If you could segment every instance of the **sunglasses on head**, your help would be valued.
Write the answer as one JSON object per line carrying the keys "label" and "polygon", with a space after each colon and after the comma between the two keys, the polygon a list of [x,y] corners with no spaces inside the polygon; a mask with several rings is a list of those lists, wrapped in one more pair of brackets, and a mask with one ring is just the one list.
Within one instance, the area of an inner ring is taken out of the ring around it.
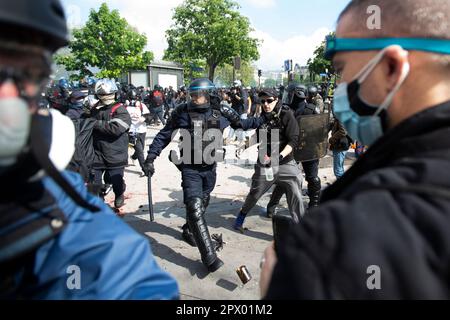
{"label": "sunglasses on head", "polygon": [[271,104],[277,99],[271,98],[267,99],[262,99],[260,100],[262,105],[266,104],[266,102],[269,104]]}

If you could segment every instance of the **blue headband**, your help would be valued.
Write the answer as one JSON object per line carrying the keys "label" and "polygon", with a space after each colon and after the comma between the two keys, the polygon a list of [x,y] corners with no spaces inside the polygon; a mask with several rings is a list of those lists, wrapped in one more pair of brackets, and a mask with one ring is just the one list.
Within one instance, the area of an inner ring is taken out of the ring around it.
{"label": "blue headband", "polygon": [[345,51],[360,51],[381,50],[391,45],[398,45],[407,50],[425,51],[434,53],[450,55],[450,39],[411,38],[337,38],[333,36],[328,36],[326,39],[326,45],[325,58],[331,60],[334,55],[338,52]]}

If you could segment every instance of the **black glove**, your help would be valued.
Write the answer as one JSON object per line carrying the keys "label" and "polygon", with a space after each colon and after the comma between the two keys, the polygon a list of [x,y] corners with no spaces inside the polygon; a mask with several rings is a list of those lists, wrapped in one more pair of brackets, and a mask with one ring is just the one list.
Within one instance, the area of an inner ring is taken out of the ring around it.
{"label": "black glove", "polygon": [[155,172],[155,170],[153,160],[151,160],[147,159],[144,163],[143,168],[142,168],[145,175],[151,177],[152,177]]}
{"label": "black glove", "polygon": [[220,107],[221,114],[230,122],[232,126],[239,126],[241,120],[239,115],[235,110],[230,107],[227,106],[223,104]]}

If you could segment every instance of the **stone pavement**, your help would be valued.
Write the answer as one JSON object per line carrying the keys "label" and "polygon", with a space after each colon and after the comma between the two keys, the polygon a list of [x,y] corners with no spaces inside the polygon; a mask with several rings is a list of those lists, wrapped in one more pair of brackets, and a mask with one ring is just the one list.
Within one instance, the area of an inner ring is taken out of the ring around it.
{"label": "stone pavement", "polygon": [[[202,264],[198,250],[185,243],[181,237],[181,227],[185,222],[185,214],[180,174],[176,167],[168,160],[169,151],[177,148],[177,144],[172,142],[155,162],[156,172],[152,179],[155,222],[150,222],[148,210],[147,191],[147,177],[140,177],[141,172],[138,164],[126,168],[125,178],[127,186],[126,197],[126,205],[121,211],[126,214],[124,219],[129,225],[149,239],[154,254],[160,266],[174,276],[178,281],[182,299],[226,300],[231,299],[259,299],[259,263],[264,249],[273,241],[271,220],[260,215],[260,209],[266,205],[269,200],[270,194],[265,195],[254,209],[250,212],[245,225],[249,229],[244,235],[232,230],[232,224],[249,190],[253,171],[253,165],[239,165],[220,163],[217,170],[217,185],[211,196],[211,202],[206,214],[206,218],[211,234],[222,234],[225,242],[223,250],[218,253],[225,265],[215,273],[208,274]],[[235,270],[242,265],[246,265],[253,279],[243,286]],[[324,186],[335,181],[330,166],[320,169],[320,176]],[[159,130],[153,127],[148,130],[147,145],[151,142]],[[244,153],[241,157],[256,158],[255,147]],[[283,197],[281,210],[287,210],[286,201]],[[112,192],[107,198],[110,203],[114,200]]]}

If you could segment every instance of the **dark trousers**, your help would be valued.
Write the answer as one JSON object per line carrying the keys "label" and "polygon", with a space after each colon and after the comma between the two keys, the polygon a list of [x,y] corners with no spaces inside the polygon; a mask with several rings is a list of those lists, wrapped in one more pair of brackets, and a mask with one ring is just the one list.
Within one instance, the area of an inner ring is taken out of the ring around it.
{"label": "dark trousers", "polygon": [[116,198],[124,194],[126,188],[125,183],[123,178],[124,176],[124,168],[116,168],[112,169],[94,169],[94,184],[103,184],[102,177],[104,172],[104,183],[113,185],[113,191]]}
{"label": "dark trousers", "polygon": [[204,167],[198,166],[185,165],[181,167],[182,179],[182,186],[183,190],[184,202],[186,204],[194,198],[207,199],[212,191],[213,191],[216,183],[216,165]]}
{"label": "dark trousers", "polygon": [[152,120],[156,120],[158,117],[164,126],[166,123],[166,122],[164,118],[164,111],[162,106],[160,107],[154,108],[151,110],[152,116]]}
{"label": "dark trousers", "polygon": [[135,153],[130,157],[134,160],[138,160],[139,162],[140,167],[143,168],[144,162],[145,161],[144,152],[145,145],[146,133],[137,133],[136,136],[136,143],[134,147]]}
{"label": "dark trousers", "polygon": [[301,163],[305,174],[305,180],[309,183],[315,179],[318,175],[319,169],[319,160],[314,160],[310,161],[304,162]]}
{"label": "dark trousers", "polygon": [[[313,198],[318,198],[313,201],[318,201],[319,194],[321,189],[320,180],[318,177],[319,167],[319,160],[313,160],[301,163],[305,174],[305,179],[308,183],[308,191],[310,199]],[[274,189],[267,207],[268,212],[273,214],[277,205],[278,205],[282,197],[286,192],[284,188],[278,185]]]}

